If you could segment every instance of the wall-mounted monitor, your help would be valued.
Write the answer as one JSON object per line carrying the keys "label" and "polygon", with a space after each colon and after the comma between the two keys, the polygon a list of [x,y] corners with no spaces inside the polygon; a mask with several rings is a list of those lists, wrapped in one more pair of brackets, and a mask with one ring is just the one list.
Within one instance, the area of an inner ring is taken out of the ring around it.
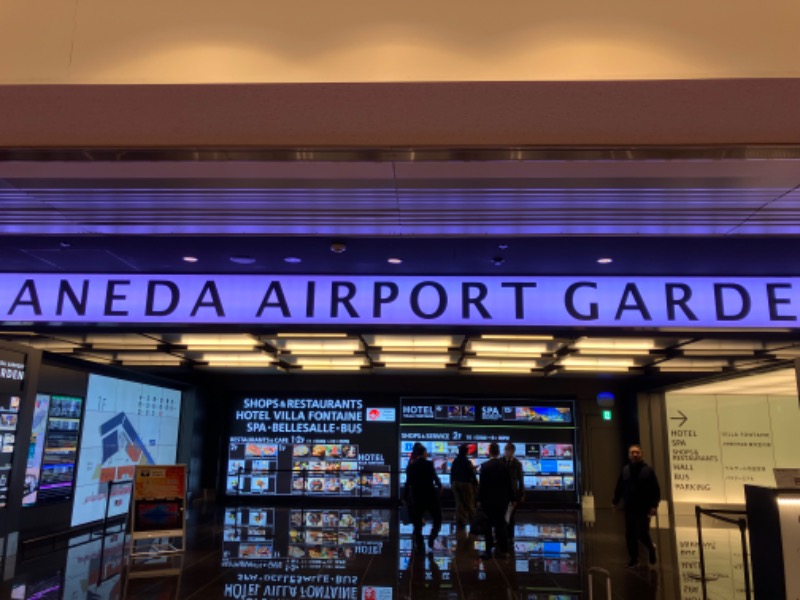
{"label": "wall-mounted monitor", "polygon": [[497,441],[502,452],[506,444],[511,443],[515,445],[515,455],[522,464],[526,494],[529,500],[558,503],[577,503],[575,435],[576,424],[574,403],[570,401],[442,398],[404,398],[402,402],[402,415],[399,439],[401,483],[405,481],[405,472],[414,443],[423,443],[445,489],[450,489],[450,468],[461,444],[466,444],[469,458],[477,470],[488,457],[489,444]]}
{"label": "wall-mounted monitor", "polygon": [[[89,377],[83,429],[81,433],[72,519],[72,526],[103,519],[108,502],[108,516],[124,514],[129,508],[131,485],[117,483],[133,481],[135,465],[160,464],[174,464],[176,458],[180,417],[181,391],[93,374]],[[111,485],[111,498],[108,500],[109,482],[116,482]]]}
{"label": "wall-mounted monitor", "polygon": [[328,398],[324,397],[280,398],[263,396],[243,398],[234,402],[231,418],[226,477],[226,491],[227,495],[252,496],[288,495],[327,497],[390,497],[392,493],[393,448],[396,437],[396,408],[384,402],[369,401],[361,398]]}
{"label": "wall-mounted monitor", "polygon": [[72,497],[79,440],[83,400],[79,397],[60,395],[37,394],[29,450],[23,496],[23,506],[32,506],[48,502],[68,500]]}

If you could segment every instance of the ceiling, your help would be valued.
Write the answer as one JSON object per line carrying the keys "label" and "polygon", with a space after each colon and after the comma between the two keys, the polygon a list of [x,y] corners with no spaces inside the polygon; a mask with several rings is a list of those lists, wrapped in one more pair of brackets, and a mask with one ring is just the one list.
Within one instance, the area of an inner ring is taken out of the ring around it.
{"label": "ceiling", "polygon": [[730,379],[697,385],[693,385],[669,392],[670,394],[683,395],[744,395],[769,393],[771,395],[798,396],[798,385],[797,374],[794,369],[780,369],[764,373],[752,374],[745,378]]}
{"label": "ceiling", "polygon": [[506,334],[443,333],[429,334],[403,333],[351,333],[280,331],[266,334],[236,333],[66,333],[5,332],[0,337],[47,351],[92,362],[129,367],[170,367],[185,370],[244,369],[264,374],[347,371],[365,373],[408,373],[427,372],[469,375],[486,373],[537,376],[604,374],[630,376],[674,373],[729,376],[785,366],[800,356],[800,341],[777,340],[715,339],[685,335],[648,337],[642,336],[615,337]]}
{"label": "ceiling", "polygon": [[[800,152],[796,149],[740,149],[414,151],[410,150],[214,151],[63,151],[7,153],[0,157],[0,270],[8,272],[363,274],[509,274],[795,276],[800,250]],[[329,332],[223,331],[81,332],[52,327],[30,332],[4,332],[2,337],[76,358],[131,367],[206,370],[221,366],[275,373],[344,370],[373,373],[435,372],[468,375],[484,372],[550,376],[611,372],[621,376],[674,373],[724,376],[781,366],[797,357],[793,331],[759,333],[660,333],[648,338],[644,333],[595,332],[588,338],[579,331],[535,332],[548,339],[488,339],[481,331],[444,331],[408,338],[395,348],[378,332],[347,331],[332,339]]]}
{"label": "ceiling", "polygon": [[138,155],[122,152],[118,161],[110,151],[54,154],[47,161],[9,160],[0,163],[0,232],[7,235],[306,236],[524,237],[533,236],[739,236],[792,235],[800,232],[800,159],[791,149],[753,154],[758,158],[717,158],[711,153],[631,151],[552,153],[519,150],[441,153],[405,151],[342,152],[316,151],[273,154],[222,152],[178,153],[180,160],[170,160],[170,153]]}

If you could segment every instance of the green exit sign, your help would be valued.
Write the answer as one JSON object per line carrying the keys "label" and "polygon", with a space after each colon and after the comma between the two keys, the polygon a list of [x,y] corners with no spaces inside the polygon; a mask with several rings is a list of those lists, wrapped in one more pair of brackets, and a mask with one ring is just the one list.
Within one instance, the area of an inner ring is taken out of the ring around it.
{"label": "green exit sign", "polygon": [[612,411],[610,410],[603,410],[602,413],[602,419],[605,421],[611,421],[612,419]]}

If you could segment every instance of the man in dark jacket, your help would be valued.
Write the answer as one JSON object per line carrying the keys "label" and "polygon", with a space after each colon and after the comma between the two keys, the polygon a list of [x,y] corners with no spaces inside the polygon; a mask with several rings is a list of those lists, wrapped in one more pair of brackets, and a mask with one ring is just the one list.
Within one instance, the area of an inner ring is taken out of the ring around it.
{"label": "man in dark jacket", "polygon": [[628,567],[638,567],[638,543],[640,542],[647,548],[650,565],[656,563],[656,551],[649,532],[650,518],[656,515],[658,506],[660,502],[660,487],[653,469],[644,462],[642,450],[639,445],[632,445],[629,449],[629,455],[630,463],[624,467],[618,480],[612,504],[618,510],[621,501],[625,514],[626,540],[629,557]]}
{"label": "man in dark jacket", "polygon": [[514,456],[516,449],[515,444],[510,442],[505,445],[503,459],[508,469],[512,480],[512,484],[514,495],[513,505],[508,523],[508,532],[509,540],[513,542],[515,535],[514,529],[515,525],[515,515],[517,507],[524,501],[525,493],[523,467],[520,461]]}
{"label": "man in dark jacket", "polygon": [[505,519],[505,514],[514,498],[513,485],[509,471],[505,463],[500,457],[499,445],[494,442],[489,445],[489,460],[481,464],[478,499],[487,517],[486,550],[482,558],[487,559],[492,558],[492,551],[495,545],[495,534],[497,539],[497,551],[496,558],[503,558],[508,551],[507,526]]}
{"label": "man in dark jacket", "polygon": [[420,445],[416,447],[406,471],[406,500],[409,504],[409,513],[413,526],[413,536],[417,549],[424,550],[424,541],[422,533],[423,519],[426,512],[430,514],[433,522],[428,539],[428,549],[432,552],[435,540],[441,528],[442,514],[439,499],[442,486],[441,481],[436,473],[432,462],[427,459],[427,449]]}
{"label": "man in dark jacket", "polygon": [[456,511],[456,524],[458,529],[462,529],[467,524],[471,522],[475,513],[475,492],[477,485],[477,479],[474,466],[468,457],[468,447],[465,443],[458,447],[458,453],[452,464],[450,473],[451,477],[451,485],[454,496]]}

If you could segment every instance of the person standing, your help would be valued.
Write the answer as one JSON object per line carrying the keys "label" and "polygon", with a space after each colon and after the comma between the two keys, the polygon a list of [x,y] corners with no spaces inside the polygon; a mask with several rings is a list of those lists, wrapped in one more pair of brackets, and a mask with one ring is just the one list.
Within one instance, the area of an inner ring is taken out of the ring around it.
{"label": "person standing", "polygon": [[508,524],[508,536],[510,541],[513,542],[514,538],[515,515],[517,508],[524,500],[525,494],[523,470],[522,463],[514,456],[516,448],[514,444],[510,442],[505,445],[503,459],[509,471],[511,478],[514,497],[509,519]]}
{"label": "person standing", "polygon": [[659,483],[653,469],[644,462],[642,448],[638,445],[633,445],[628,448],[629,464],[624,467],[617,483],[612,504],[618,511],[621,502],[625,517],[625,536],[629,557],[628,568],[638,567],[639,541],[643,544],[648,552],[648,558],[651,565],[656,563],[656,550],[649,533],[650,518],[656,515],[661,496]]}
{"label": "person standing", "polygon": [[465,443],[458,447],[458,453],[452,464],[450,473],[456,511],[456,525],[458,529],[464,528],[467,524],[471,522],[475,514],[475,492],[477,485],[477,479],[474,467],[468,457],[468,447]]}
{"label": "person standing", "polygon": [[487,517],[486,550],[481,558],[488,559],[492,558],[492,551],[496,544],[497,550],[496,558],[504,558],[508,550],[507,526],[505,516],[509,504],[514,498],[513,485],[509,471],[505,463],[500,457],[500,448],[496,442],[492,442],[488,449],[489,460],[481,464],[478,500]]}
{"label": "person standing", "polygon": [[422,534],[423,520],[426,513],[430,514],[433,523],[428,539],[428,551],[433,550],[435,540],[441,528],[442,516],[439,498],[442,487],[440,479],[436,473],[432,463],[427,457],[427,449],[421,445],[414,448],[411,461],[406,470],[406,479],[405,498],[409,505],[409,513],[413,526],[413,536],[416,547],[420,550],[424,550],[424,539]]}

